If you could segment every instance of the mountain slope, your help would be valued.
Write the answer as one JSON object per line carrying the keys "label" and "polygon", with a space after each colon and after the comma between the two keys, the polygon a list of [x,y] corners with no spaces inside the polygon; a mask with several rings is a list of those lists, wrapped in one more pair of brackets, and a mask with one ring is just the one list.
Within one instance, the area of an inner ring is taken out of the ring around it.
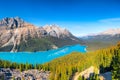
{"label": "mountain slope", "polygon": [[82,41],[71,34],[68,30],[64,29],[61,28],[55,25],[49,25],[42,27],[37,27],[31,24],[26,22],[20,18],[18,17],[14,17],[16,18],[5,18],[0,21],[0,51],[14,51],[12,52],[21,51],[41,51],[45,50],[54,49],[65,46],[66,45],[78,44],[82,43]]}
{"label": "mountain slope", "polygon": [[83,39],[85,42],[85,43],[88,47],[88,51],[94,51],[95,50],[104,48],[115,45],[119,40],[120,42],[120,29],[111,29],[107,30],[103,32],[93,35],[86,36],[79,39]]}

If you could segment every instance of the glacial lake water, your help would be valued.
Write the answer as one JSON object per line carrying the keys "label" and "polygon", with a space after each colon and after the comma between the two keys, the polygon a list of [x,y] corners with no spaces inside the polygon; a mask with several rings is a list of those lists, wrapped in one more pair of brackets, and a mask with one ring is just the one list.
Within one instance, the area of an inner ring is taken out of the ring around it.
{"label": "glacial lake water", "polygon": [[67,46],[53,50],[46,51],[34,52],[13,52],[15,53],[11,52],[0,52],[0,59],[3,60],[7,60],[12,62],[21,63],[27,63],[25,62],[32,64],[42,64],[50,61],[56,58],[58,58],[66,55],[71,53],[72,52],[80,52],[85,53],[86,51],[86,46],[82,46],[78,44],[78,45]]}

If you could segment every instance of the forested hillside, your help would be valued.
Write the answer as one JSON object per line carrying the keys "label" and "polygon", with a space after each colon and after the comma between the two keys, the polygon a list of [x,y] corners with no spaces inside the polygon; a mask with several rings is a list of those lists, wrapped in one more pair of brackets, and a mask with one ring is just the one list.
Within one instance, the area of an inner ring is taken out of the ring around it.
{"label": "forested hillside", "polygon": [[[40,65],[39,64],[35,65],[31,65],[27,63],[25,64],[9,63],[11,62],[1,60],[0,63],[0,67],[4,67],[5,68],[7,67],[19,69],[22,71],[23,70],[33,69],[33,68],[41,70],[41,69],[44,70],[49,71],[51,72],[50,76],[50,80],[68,80],[72,79],[73,75],[77,72],[80,72],[90,67],[91,66],[93,66],[99,69],[100,69],[100,73],[104,73],[105,72],[110,71],[112,72],[112,76],[113,80],[115,79],[116,80],[120,78],[120,66],[119,68],[120,60],[120,43],[117,44],[117,45],[106,49],[98,50],[94,52],[89,52],[85,54],[82,54],[78,52],[74,52],[68,55],[54,60],[48,63],[47,63]],[[92,80],[99,80],[97,76],[97,75],[93,78],[90,79]],[[95,74],[98,74],[96,71]],[[79,79],[81,80],[81,78]]]}
{"label": "forested hillside", "polygon": [[[107,47],[116,45],[119,40],[120,42],[120,35],[119,31],[120,29],[117,30],[116,28],[115,31],[111,32],[111,30],[109,34],[102,34],[90,36],[81,37],[80,39],[83,39],[84,42],[87,47],[88,45],[87,50],[89,51],[93,51],[105,48],[107,48]],[[109,31],[108,30],[108,32],[109,32]],[[102,33],[103,33],[103,32],[102,31]],[[97,44],[97,45],[96,46],[96,44]]]}

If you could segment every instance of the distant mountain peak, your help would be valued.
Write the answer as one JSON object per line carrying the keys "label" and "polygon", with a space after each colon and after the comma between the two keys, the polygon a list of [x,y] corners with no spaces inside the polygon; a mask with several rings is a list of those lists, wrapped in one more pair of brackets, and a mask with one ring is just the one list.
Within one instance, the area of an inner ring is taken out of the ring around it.
{"label": "distant mountain peak", "polygon": [[100,33],[102,35],[111,35],[120,34],[120,28],[115,28],[117,29],[109,29]]}
{"label": "distant mountain peak", "polygon": [[92,33],[85,36],[82,36],[86,38],[90,36],[95,36],[104,35],[108,35],[113,36],[117,34],[120,34],[120,28],[110,28],[110,29],[97,33]]}
{"label": "distant mountain peak", "polygon": [[0,20],[0,27],[6,27],[6,29],[12,29],[16,28],[23,27],[24,23],[25,23],[24,20],[19,17],[5,17],[7,18],[2,18],[4,19]]}

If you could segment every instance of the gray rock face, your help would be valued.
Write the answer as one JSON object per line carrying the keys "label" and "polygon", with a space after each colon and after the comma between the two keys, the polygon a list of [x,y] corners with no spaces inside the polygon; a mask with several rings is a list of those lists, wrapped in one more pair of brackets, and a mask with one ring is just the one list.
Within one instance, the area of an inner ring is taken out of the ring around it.
{"label": "gray rock face", "polygon": [[112,80],[112,73],[110,72],[106,72],[104,73],[99,75],[100,79],[101,80]]}
{"label": "gray rock face", "polygon": [[[20,18],[18,17],[14,17],[16,18],[5,18],[0,21],[0,48],[9,47],[7,46],[11,47],[12,45],[11,51],[15,51],[13,52],[17,51],[16,49],[17,45],[18,47],[22,41],[27,42],[30,38],[39,39],[47,37],[45,36],[49,37],[53,38],[53,37],[58,39],[57,41],[60,40],[68,40],[67,43],[68,41],[77,42],[78,44],[79,40],[75,37],[67,30],[59,27],[60,26],[54,25],[49,25],[42,27],[37,27],[31,24],[24,21]],[[54,42],[57,43],[56,41]],[[69,45],[68,43],[67,45]]]}
{"label": "gray rock face", "polygon": [[0,27],[6,27],[6,29],[12,29],[20,27],[24,27],[23,26],[25,22],[20,18],[19,17],[11,18],[5,17],[7,18],[2,19],[0,22]]}
{"label": "gray rock face", "polygon": [[59,27],[60,26],[54,25],[47,25],[43,27],[47,32],[50,36],[61,38],[74,36],[67,30]]}
{"label": "gray rock face", "polygon": [[57,35],[55,31],[53,30],[54,31],[50,31],[49,34],[50,36],[57,37]]}

